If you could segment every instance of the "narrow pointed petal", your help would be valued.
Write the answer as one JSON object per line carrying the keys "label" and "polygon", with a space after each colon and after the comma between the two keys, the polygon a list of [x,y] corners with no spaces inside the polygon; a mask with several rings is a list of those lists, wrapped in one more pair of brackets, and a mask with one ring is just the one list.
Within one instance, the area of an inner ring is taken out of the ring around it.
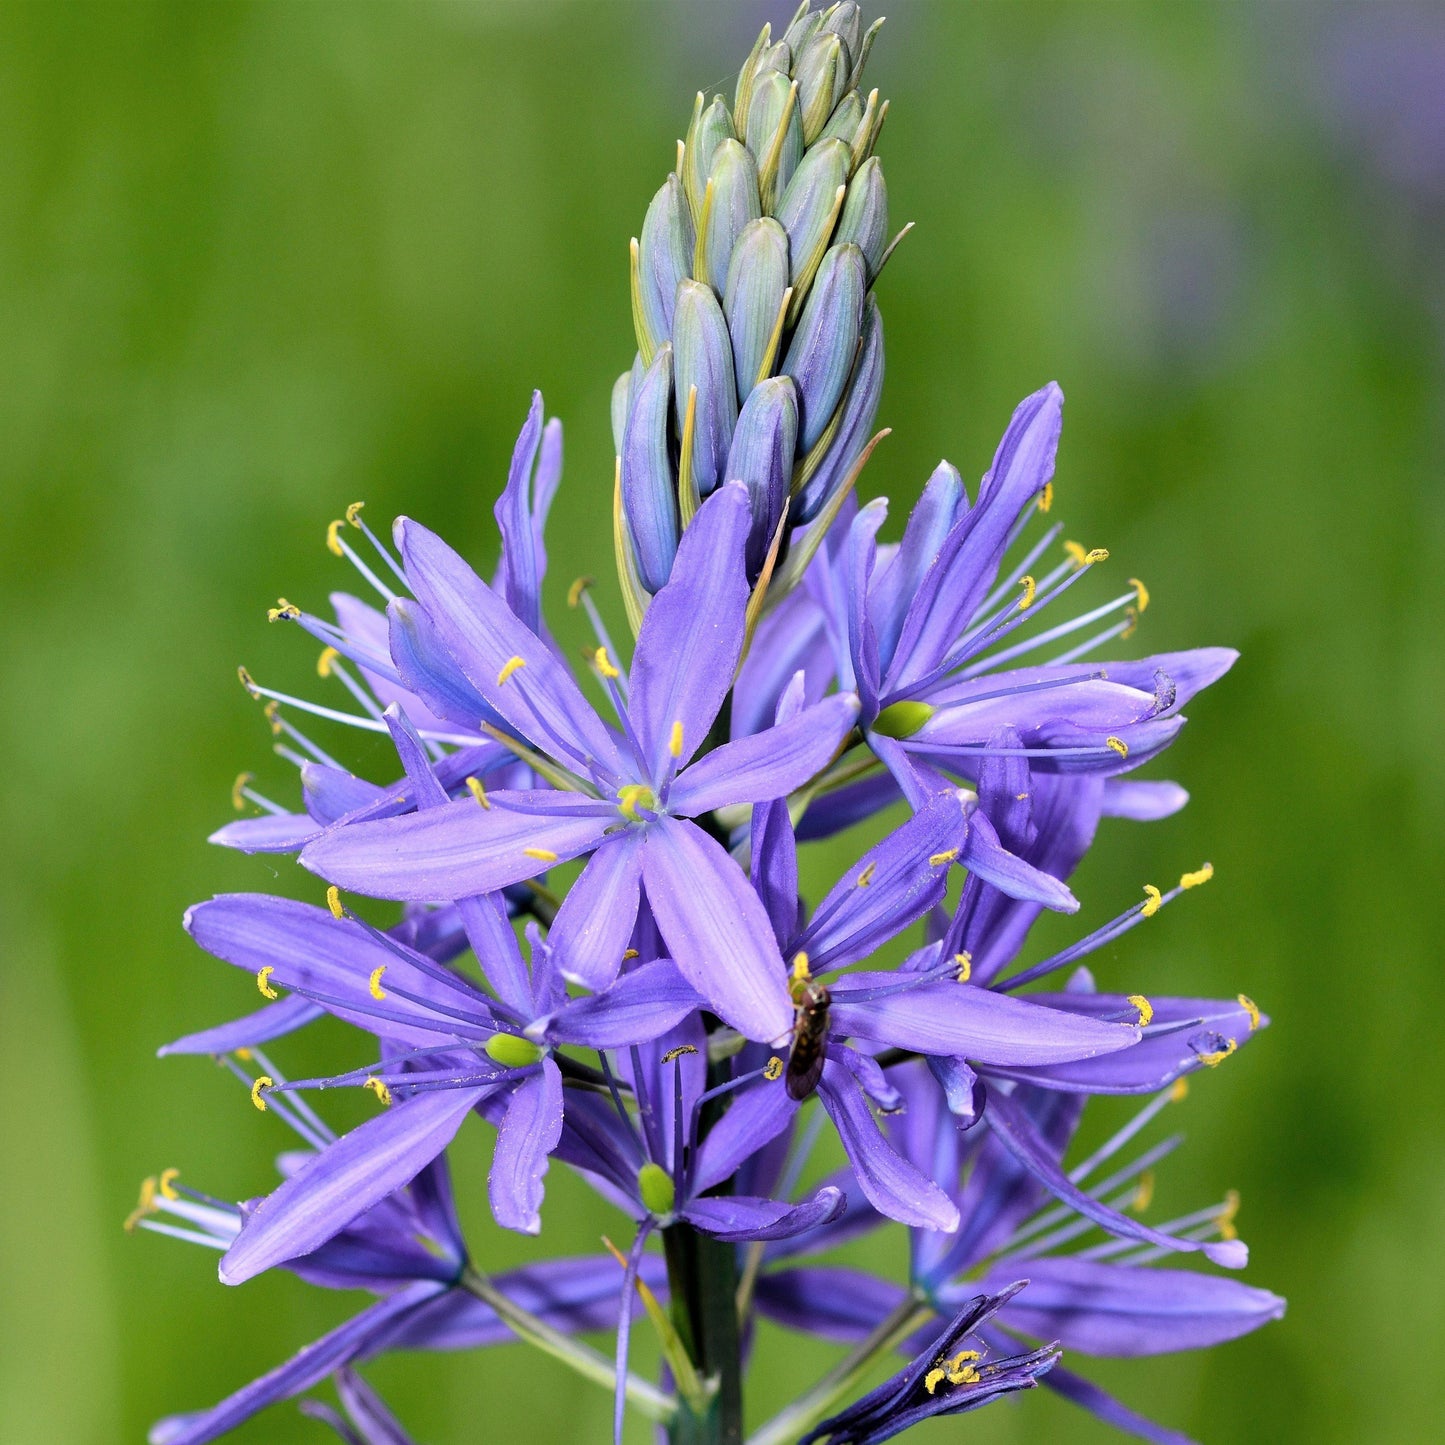
{"label": "narrow pointed petal", "polygon": [[185,1036],[157,1050],[159,1058],[174,1054],[221,1055],[243,1047],[253,1047],[295,1031],[323,1015],[323,1008],[300,995],[290,995],[266,1006],[245,1017],[202,1031]]}
{"label": "narrow pointed petal", "polygon": [[307,1253],[327,1241],[367,1209],[408,1182],[450,1143],[466,1116],[487,1091],[490,1086],[437,1090],[395,1104],[338,1139],[268,1196],[246,1220],[237,1239],[220,1261],[221,1282],[236,1285],[278,1264]]}
{"label": "narrow pointed petal", "polygon": [[1177,783],[1166,781],[1144,781],[1127,778],[1110,778],[1106,783],[1102,796],[1102,816],[1125,818],[1135,821],[1155,821],[1171,816],[1185,806],[1190,798],[1188,792]]}
{"label": "narrow pointed petal", "polygon": [[208,837],[209,842],[245,853],[296,852],[321,830],[321,825],[307,813],[281,813],[237,820],[222,826]]}
{"label": "narrow pointed petal", "polygon": [[691,1191],[700,1194],[732,1178],[744,1161],[785,1130],[798,1113],[799,1104],[789,1097],[780,1080],[759,1079],[739,1088],[732,1094],[727,1110],[704,1137],[690,1179]]}
{"label": "narrow pointed petal", "polygon": [[1249,1253],[1243,1241],[1193,1242],[1160,1232],[1133,1217],[1119,1213],[1082,1192],[1064,1173],[1056,1152],[1042,1138],[1025,1111],[1014,1098],[997,1089],[990,1092],[985,1119],[993,1133],[1019,1164],[1061,1201],[1117,1237],[1133,1239],[1176,1252],[1202,1251],[1211,1261],[1225,1268],[1243,1268]]}
{"label": "narrow pointed petal", "polygon": [[729,804],[761,802],[783,797],[811,780],[831,763],[859,715],[859,702],[852,693],[830,696],[789,721],[765,731],[721,745],[684,771],[675,781],[668,798],[668,809],[683,816],[695,816]]}
{"label": "narrow pointed petal", "polygon": [[542,430],[543,405],[540,391],[534,391],[525,423],[514,446],[507,483],[493,510],[502,541],[498,587],[510,610],[533,632],[540,631],[540,576],[545,567],[545,554],[538,556],[539,535],[533,524],[530,503],[531,482]]}
{"label": "narrow pointed petal", "polygon": [[910,1226],[951,1232],[959,1227],[959,1209],[942,1189],[891,1148],[878,1128],[860,1087],[844,1066],[830,1059],[825,1064],[818,1094],[833,1121],[865,1195],[882,1214]]}
{"label": "narrow pointed petal", "polygon": [[784,1037],[792,1028],[793,1010],[786,990],[784,965],[763,907],[739,867],[718,844],[690,822],[664,817],[648,829],[643,868],[648,900],[665,942],[685,977],[721,1018],[748,1038],[766,1042]]}
{"label": "narrow pointed petal", "polygon": [[671,960],[662,959],[638,966],[601,993],[569,1000],[545,1023],[544,1036],[549,1042],[595,1049],[615,1049],[651,1042],[675,1027],[702,1003],[698,995]]}
{"label": "narrow pointed petal", "polygon": [[655,596],[644,618],[631,670],[630,714],[648,761],[658,768],[667,757],[676,723],[681,725],[680,767],[701,748],[730,687],[742,646],[745,611],[749,595],[743,557],[750,521],[750,506],[745,486],[730,482],[705,501],[682,538],[670,583]]}
{"label": "narrow pointed petal", "polygon": [[1071,1402],[1087,1410],[1114,1430],[1157,1445],[1200,1445],[1193,1437],[1157,1424],[1127,1407],[1092,1382],[1077,1374],[1061,1367],[1057,1367],[1044,1378],[1045,1385]]}
{"label": "narrow pointed petal", "polygon": [[560,1138],[563,1114],[563,1094],[560,1070],[552,1059],[544,1057],[540,1067],[512,1087],[498,1131],[489,1183],[489,1196],[494,1217],[502,1227],[536,1235],[541,1229],[540,1212],[549,1157]]}
{"label": "narrow pointed petal", "polygon": [[617,818],[615,807],[578,794],[547,794],[548,815],[523,811],[529,803],[543,801],[530,793],[492,793],[488,809],[467,798],[424,813],[343,826],[316,838],[301,854],[301,864],[343,889],[377,897],[420,902],[456,899],[497,890],[545,871],[546,860],[524,852],[528,847],[566,860],[596,848]]}
{"label": "narrow pointed petal", "polygon": [[815,1266],[766,1272],[759,1277],[756,1290],[758,1312],[790,1329],[840,1342],[855,1343],[865,1338],[900,1304],[907,1293],[902,1286],[855,1269],[839,1266]]}
{"label": "narrow pointed petal", "polygon": [[969,818],[968,835],[959,861],[973,874],[1011,898],[1040,904],[1053,910],[1071,913],[1078,911],[1079,903],[1067,886],[1056,878],[1004,849],[992,825],[983,813],[976,811]]}
{"label": "narrow pointed petal", "polygon": [[617,976],[636,921],[640,897],[642,838],[638,830],[630,828],[595,851],[563,900],[548,936],[565,978],[595,991],[607,987]]}
{"label": "narrow pointed petal", "polygon": [[844,1207],[844,1196],[836,1189],[825,1185],[811,1199],[797,1205],[747,1196],[722,1196],[694,1199],[680,1211],[682,1217],[700,1231],[720,1240],[741,1242],[788,1238],[815,1229],[837,1217]]}

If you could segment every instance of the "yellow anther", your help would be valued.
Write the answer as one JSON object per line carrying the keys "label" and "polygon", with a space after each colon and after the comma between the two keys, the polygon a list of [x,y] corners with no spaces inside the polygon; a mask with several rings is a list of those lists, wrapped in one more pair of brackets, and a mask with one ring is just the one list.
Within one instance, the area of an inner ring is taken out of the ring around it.
{"label": "yellow anther", "polygon": [[273,622],[280,620],[297,620],[301,615],[300,609],[283,598],[278,598],[277,606],[269,609],[267,613],[268,621]]}
{"label": "yellow anther", "polygon": [[318,658],[316,668],[318,676],[322,678],[329,678],[332,674],[333,666],[341,657],[340,652],[334,647],[328,646],[322,650]]}
{"label": "yellow anther", "polygon": [[958,967],[957,981],[965,983],[971,978],[972,957],[970,952],[964,951],[954,954],[954,960]]}
{"label": "yellow anther", "polygon": [[1129,638],[1136,632],[1138,624],[1138,611],[1135,606],[1131,605],[1125,608],[1126,622],[1119,635],[1123,639]]}
{"label": "yellow anther", "polygon": [[387,1084],[381,1078],[373,1076],[366,1079],[363,1088],[372,1091],[383,1106],[389,1106],[392,1102],[392,1094]]}
{"label": "yellow anther", "polygon": [[503,665],[499,672],[496,684],[501,685],[507,682],[509,678],[526,665],[525,659],[519,655],[513,655]]}
{"label": "yellow anther", "polygon": [[640,955],[638,950],[633,948],[627,948],[622,955],[623,961],[627,961],[638,958]]}
{"label": "yellow anther", "polygon": [[859,874],[856,880],[856,887],[866,887],[870,885],[876,873],[877,867],[876,859],[866,864]]}
{"label": "yellow anther", "polygon": [[1093,565],[1108,560],[1110,554],[1108,550],[1104,548],[1095,548],[1088,551],[1085,556],[1084,561],[1084,565]]}
{"label": "yellow anther", "polygon": [[1015,801],[1027,801],[1030,796],[1029,792],[1025,791],[1014,795]]}
{"label": "yellow anther", "polygon": [[1105,745],[1122,758],[1127,758],[1129,754],[1128,744],[1116,736],[1111,735],[1105,738]]}
{"label": "yellow anther", "polygon": [[468,775],[465,779],[465,784],[475,801],[485,810],[490,810],[491,805],[484,786],[480,779],[472,775]]}
{"label": "yellow anther", "polygon": [[250,1092],[251,1101],[256,1108],[264,1113],[267,1109],[267,1105],[263,1096],[265,1090],[274,1086],[274,1081],[270,1076],[261,1075],[256,1078],[251,1087]]}
{"label": "yellow anther", "polygon": [[1207,882],[1213,877],[1214,870],[1212,863],[1205,862],[1198,871],[1183,874],[1180,879],[1180,886],[1184,889],[1191,889]]}
{"label": "yellow anther", "polygon": [[258,696],[258,688],[245,666],[238,666],[237,671],[239,679],[243,686],[253,698]]}
{"label": "yellow anther", "polygon": [[1236,996],[1240,1006],[1246,1010],[1250,1020],[1249,1028],[1252,1033],[1259,1027],[1261,1020],[1261,1013],[1257,1005],[1247,996],[1242,993]]}
{"label": "yellow anther", "polygon": [[1038,511],[1045,513],[1051,510],[1054,496],[1054,487],[1052,481],[1048,481],[1045,485],[1037,501]]}
{"label": "yellow anther", "polygon": [[1238,1232],[1234,1222],[1239,1210],[1241,1201],[1239,1191],[1231,1189],[1226,1193],[1223,1210],[1216,1221],[1222,1238],[1227,1241],[1238,1239]]}
{"label": "yellow anther", "polygon": [[326,897],[329,910],[335,919],[340,920],[344,917],[344,908],[341,901],[339,889],[336,885],[332,885],[327,888]]}
{"label": "yellow anther", "polygon": [[123,1228],[128,1233],[133,1232],[140,1220],[156,1212],[157,1207],[155,1201],[157,1190],[157,1183],[154,1177],[146,1177],[141,1184],[138,1203],[123,1222]]}
{"label": "yellow anther", "polygon": [[595,579],[589,576],[580,576],[570,584],[567,594],[567,604],[570,609],[576,609],[580,604],[583,594],[595,584]]}
{"label": "yellow anther", "polygon": [[774,1055],[768,1061],[763,1071],[765,1079],[771,1082],[781,1077],[784,1070],[784,1062],[781,1057]]}
{"label": "yellow anther", "polygon": [[669,739],[669,753],[675,759],[681,758],[684,747],[684,732],[681,720],[677,720],[673,723]]}
{"label": "yellow anther", "polygon": [[556,863],[560,856],[552,850],[536,847],[526,847],[522,849],[524,855],[535,860],[548,863]]}
{"label": "yellow anther", "polygon": [[981,1377],[973,1363],[982,1357],[978,1351],[962,1351],[948,1362],[946,1377],[951,1384],[957,1385],[977,1383]]}
{"label": "yellow anther", "polygon": [[1142,614],[1148,607],[1150,600],[1150,594],[1144,583],[1139,578],[1129,578],[1129,584],[1135,589],[1138,614]]}
{"label": "yellow anther", "polygon": [[353,527],[360,527],[359,514],[365,506],[364,502],[358,501],[347,506],[345,513],[345,520]]}
{"label": "yellow anther", "polygon": [[1025,575],[1021,580],[1019,585],[1024,589],[1018,603],[1018,610],[1023,611],[1028,609],[1033,603],[1035,599],[1037,587],[1036,579],[1031,575]]}
{"label": "yellow anther", "polygon": [[253,773],[248,771],[238,774],[231,791],[231,801],[234,809],[241,812],[244,808],[246,800],[244,795],[245,789],[254,777]]}
{"label": "yellow anther", "polygon": [[795,956],[792,962],[791,973],[793,981],[799,983],[807,983],[811,978],[809,954],[800,950]]}
{"label": "yellow anther", "polygon": [[1064,540],[1063,549],[1076,566],[1081,568],[1086,565],[1087,550],[1079,543],[1071,540]]}
{"label": "yellow anther", "polygon": [[1152,1021],[1154,1014],[1154,1009],[1147,997],[1140,995],[1129,995],[1127,1000],[1139,1013],[1138,1027],[1147,1027]]}
{"label": "yellow anther", "polygon": [[1157,913],[1162,905],[1162,896],[1160,890],[1152,885],[1145,885],[1143,890],[1146,895],[1146,899],[1141,909],[1141,916],[1147,918]]}
{"label": "yellow anther", "polygon": [[330,522],[327,527],[326,544],[329,551],[333,554],[340,557],[345,555],[344,550],[339,538],[339,531],[345,523],[345,519],[338,519]]}
{"label": "yellow anther", "polygon": [[1155,1189],[1155,1177],[1153,1171],[1145,1171],[1139,1180],[1132,1206],[1136,1212],[1142,1214],[1148,1209],[1152,1201]]}
{"label": "yellow anther", "polygon": [[284,729],[279,716],[279,703],[274,699],[267,702],[263,709],[263,713],[274,735],[280,735]]}
{"label": "yellow anther", "polygon": [[956,847],[931,854],[928,860],[929,866],[934,867],[942,866],[952,862],[959,855],[959,849]]}
{"label": "yellow anther", "polygon": [[274,971],[274,967],[269,965],[261,968],[256,975],[256,983],[259,991],[265,998],[273,1000],[279,997],[278,991],[270,986],[269,979]]}
{"label": "yellow anther", "polygon": [[249,1048],[243,1047],[238,1047],[234,1052],[235,1058],[242,1063],[249,1062],[252,1057],[252,1052]]}
{"label": "yellow anther", "polygon": [[1237,1041],[1231,1038],[1226,1041],[1226,1046],[1220,1050],[1199,1055],[1200,1061],[1210,1068],[1215,1068],[1236,1051]]}
{"label": "yellow anther", "polygon": [[598,671],[604,679],[612,680],[620,677],[620,670],[612,663],[605,646],[599,646],[593,655],[593,659]]}
{"label": "yellow anther", "polygon": [[924,1380],[925,1387],[929,1395],[933,1395],[936,1391],[938,1385],[944,1382],[947,1377],[947,1371],[939,1366],[928,1372]]}
{"label": "yellow anther", "polygon": [[159,1192],[165,1199],[174,1201],[180,1197],[179,1193],[174,1187],[174,1181],[180,1176],[179,1168],[171,1167],[162,1171],[157,1180],[157,1188]]}
{"label": "yellow anther", "polygon": [[1189,1085],[1187,1079],[1182,1076],[1177,1079],[1171,1087],[1170,1096],[1172,1102],[1180,1102],[1186,1097],[1189,1091]]}
{"label": "yellow anther", "polygon": [[619,809],[625,816],[633,821],[639,821],[638,814],[639,807],[645,808],[651,811],[656,809],[656,798],[651,788],[644,784],[627,784],[618,790],[618,799]]}
{"label": "yellow anther", "polygon": [[662,1057],[661,1062],[670,1063],[685,1055],[698,1053],[697,1047],[690,1044],[684,1044],[667,1051]]}
{"label": "yellow anther", "polygon": [[382,1001],[387,997],[386,993],[381,987],[380,981],[387,969],[387,965],[380,965],[371,972],[368,985],[369,992],[372,998],[378,1001]]}

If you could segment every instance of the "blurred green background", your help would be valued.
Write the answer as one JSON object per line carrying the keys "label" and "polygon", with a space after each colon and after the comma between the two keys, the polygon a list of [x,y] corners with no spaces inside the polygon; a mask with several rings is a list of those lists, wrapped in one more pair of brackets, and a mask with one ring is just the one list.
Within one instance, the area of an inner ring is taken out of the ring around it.
{"label": "blurred green background", "polygon": [[[279,1277],[224,1291],[209,1254],[119,1229],[142,1175],[176,1164],[195,1185],[236,1198],[266,1189],[285,1134],[208,1061],[153,1059],[160,1042],[256,1005],[250,983],[200,956],[178,927],[186,904],[227,887],[308,889],[294,866],[207,848],[240,767],[289,799],[287,773],[233,669],[315,691],[313,646],[263,617],[278,592],[315,607],[349,576],[322,548],[325,523],[359,497],[375,520],[413,513],[490,566],[491,508],[533,386],[567,425],[568,478],[551,526],[553,598],[583,570],[610,580],[608,388],[631,354],[625,254],[699,86],[723,86],[762,19],[785,20],[784,4],[7,4],[0,8],[0,583],[5,595],[0,906],[5,1214],[0,1230],[0,1439],[8,1445],[138,1441],[157,1414],[210,1403],[345,1316],[358,1302]],[[1434,1437],[1445,1401],[1445,1164],[1439,1047],[1442,764],[1442,338],[1445,334],[1445,9],[1374,5],[903,3],[893,4],[871,74],[895,103],[882,142],[895,218],[920,223],[881,283],[890,365],[881,420],[893,427],[862,488],[896,495],[893,523],[941,453],[977,478],[1015,401],[1053,376],[1069,395],[1055,513],[1155,597],[1136,647],[1237,644],[1244,662],[1204,699],[1167,765],[1195,802],[1167,824],[1108,826],[1075,886],[1093,923],[1209,856],[1217,881],[1096,961],[1103,982],[1151,992],[1252,993],[1276,1020],[1265,1037],[1197,1085],[1176,1116],[1192,1139],[1166,1172],[1156,1218],[1241,1190],[1253,1280],[1290,1296],[1287,1320],[1210,1356],[1102,1365],[1092,1373],[1132,1404],[1209,1441],[1413,1442]],[[483,1357],[388,1360],[371,1374],[422,1442],[602,1440],[610,1406],[601,1395],[514,1346]],[[478,1206],[489,1146],[478,1124],[457,1162],[483,1263],[591,1247],[621,1221],[553,1171],[544,1243],[501,1235]],[[1102,1442],[1109,1432],[1041,1394],[917,1432],[919,1440]],[[812,1378],[832,1352],[769,1334],[755,1383],[758,1415]],[[340,1030],[276,1049],[293,1072],[354,1059]],[[322,1430],[282,1406],[236,1438],[315,1442]],[[856,839],[811,871],[814,894]]]}

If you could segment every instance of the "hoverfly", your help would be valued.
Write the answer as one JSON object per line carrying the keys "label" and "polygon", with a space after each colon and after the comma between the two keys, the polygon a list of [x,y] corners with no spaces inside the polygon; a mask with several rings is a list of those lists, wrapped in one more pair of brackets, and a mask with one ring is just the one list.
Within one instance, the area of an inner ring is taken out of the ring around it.
{"label": "hoverfly", "polygon": [[794,989],[795,1016],[790,1053],[786,1068],[785,1085],[788,1096],[797,1101],[805,1100],[816,1089],[823,1069],[831,999],[826,985],[808,979]]}

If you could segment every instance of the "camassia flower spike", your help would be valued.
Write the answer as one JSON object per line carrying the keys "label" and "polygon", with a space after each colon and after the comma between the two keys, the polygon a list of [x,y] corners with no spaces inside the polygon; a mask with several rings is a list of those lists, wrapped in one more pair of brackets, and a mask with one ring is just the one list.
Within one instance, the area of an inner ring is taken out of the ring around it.
{"label": "camassia flower spike", "polygon": [[[612,391],[614,640],[590,577],[567,588],[569,617],[548,608],[546,527],[561,482],[562,436],[534,393],[494,510],[498,547],[481,564],[403,516],[387,536],[355,503],[326,529],[326,548],[360,580],[329,611],[277,599],[269,620],[309,636],[322,701],[241,672],[301,802],[244,772],[231,800],[240,815],[212,836],[222,847],[264,857],[254,888],[277,885],[276,855],[299,854],[301,893],[237,890],[195,904],[184,924],[195,944],[242,974],[228,1021],[190,1028],[163,1055],[211,1055],[300,1143],[239,1203],[192,1191],[172,1169],[148,1182],[126,1225],[214,1250],[227,1284],[270,1271],[375,1297],[347,1320],[218,1404],[154,1428],[153,1445],[197,1445],[289,1400],[348,1445],[408,1445],[406,1431],[363,1374],[380,1355],[524,1344],[611,1397],[613,1445],[640,1415],[669,1445],[878,1445],[935,1416],[965,1414],[1042,1382],[1119,1429],[1157,1442],[1184,1438],[1144,1420],[1060,1359],[1208,1348],[1278,1317],[1284,1302],[1202,1260],[1238,1271],[1248,1251],[1235,1232],[1235,1199],[1155,1223],[1146,1219],[1154,1170],[1178,1141],[1144,1131],[1269,1022],[1249,998],[1131,992],[1135,931],[1213,876],[1209,865],[1130,885],[1115,915],[1023,957],[1032,924],[1081,909],[1071,881],[1105,819],[1159,820],[1188,800],[1178,784],[1138,776],[1180,733],[1183,708],[1234,661],[1225,647],[1161,652],[1137,661],[1092,660],[1128,638],[1150,601],[1140,580],[1071,610],[1108,552],[1065,539],[1051,521],[1063,394],[1055,383],[1027,395],[977,487],[944,462],[923,485],[900,538],[882,541],[887,504],[858,498],[884,380],[878,282],[895,236],[878,147],[887,105],[862,83],[879,23],[853,3],[803,4],[780,34],[767,26],[724,97],[702,95],[630,250],[634,361]],[[549,1186],[568,1170],[599,1196],[594,1252],[493,1269],[463,1241],[447,1160],[463,1130],[493,1130],[485,1205],[505,1229],[546,1237]],[[762,1317],[845,1352],[745,1437],[746,1374]],[[1086,1158],[1073,1141],[1089,1097],[1138,1095]],[[850,1242],[895,1231],[894,1277],[856,1268]],[[362,1096],[361,1123],[333,1130],[318,1100],[349,1087]],[[325,1017],[352,1042],[322,1066],[309,1026]],[[660,1378],[630,1365],[634,1329],[652,1334]],[[810,846],[866,828],[811,871]],[[385,758],[359,766],[358,733],[390,744]]]}

